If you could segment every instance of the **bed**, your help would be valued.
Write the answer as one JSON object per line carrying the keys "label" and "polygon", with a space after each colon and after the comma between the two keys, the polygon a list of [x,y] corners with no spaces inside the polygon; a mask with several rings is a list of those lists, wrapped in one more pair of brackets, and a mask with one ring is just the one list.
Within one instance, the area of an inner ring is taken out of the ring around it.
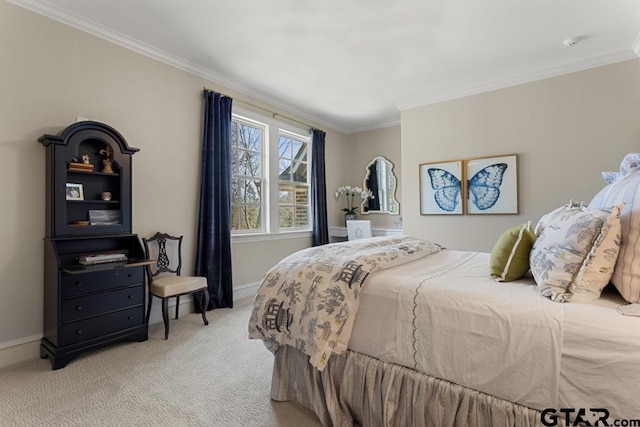
{"label": "bed", "polygon": [[[636,307],[640,301],[630,300],[623,285],[598,285],[595,298],[589,294],[594,278],[581,271],[587,285],[566,285],[567,293],[559,292],[557,283],[546,286],[537,268],[512,281],[497,281],[490,269],[493,254],[448,250],[420,239],[382,237],[328,245],[323,249],[311,248],[291,256],[297,292],[282,292],[288,282],[283,271],[268,274],[255,301],[249,328],[249,337],[262,339],[275,354],[271,398],[278,401],[294,401],[314,411],[325,426],[559,425],[579,425],[632,420],[640,425],[640,317],[621,314],[621,310]],[[305,325],[300,319],[314,304],[305,297],[317,292],[318,279],[311,270],[326,270],[327,278],[339,277],[320,252],[347,254],[355,258],[328,257],[339,264],[354,258],[364,270],[355,275],[357,286],[348,286],[340,301],[353,303],[350,309],[334,310],[335,317],[324,323],[328,327],[318,332],[315,327],[323,322],[317,319]],[[612,259],[612,248],[596,236],[582,258],[595,270],[588,274],[599,275],[617,265],[618,251]],[[602,233],[606,228],[623,257],[629,234],[623,223],[627,217],[614,209],[598,224]],[[557,224],[576,213],[590,215],[596,208],[570,202],[541,222],[557,233]],[[384,253],[406,252],[406,256],[393,256],[388,264],[355,257],[367,245],[378,247]],[[535,230],[541,246],[525,254],[533,259],[535,251],[557,252],[557,245],[549,245],[541,230]],[[598,249],[610,264],[610,268],[601,263]],[[277,301],[269,296],[279,293],[287,297]],[[271,330],[267,330],[265,319],[272,316]],[[614,228],[609,222],[616,219],[623,228]],[[595,197],[601,203],[612,204],[604,197]],[[545,265],[554,264],[547,258],[541,257]],[[585,222],[577,221],[583,231]],[[326,337],[324,344],[315,341]]]}

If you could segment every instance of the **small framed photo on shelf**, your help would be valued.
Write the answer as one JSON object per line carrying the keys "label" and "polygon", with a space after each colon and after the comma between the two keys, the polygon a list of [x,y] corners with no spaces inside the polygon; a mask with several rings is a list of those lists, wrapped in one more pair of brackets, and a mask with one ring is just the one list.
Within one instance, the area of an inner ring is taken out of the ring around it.
{"label": "small framed photo on shelf", "polygon": [[66,200],[84,200],[83,185],[78,183],[66,183]]}

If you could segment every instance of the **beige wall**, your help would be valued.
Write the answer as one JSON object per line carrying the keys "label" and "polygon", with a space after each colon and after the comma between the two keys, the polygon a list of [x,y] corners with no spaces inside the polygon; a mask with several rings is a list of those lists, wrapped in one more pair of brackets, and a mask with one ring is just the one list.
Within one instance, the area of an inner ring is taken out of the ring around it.
{"label": "beige wall", "polygon": [[[131,146],[141,149],[133,158],[133,230],[141,236],[151,235],[158,230],[185,235],[185,273],[193,272],[199,185],[199,165],[201,141],[202,86],[229,94],[238,100],[246,97],[185,72],[0,0],[0,185],[2,189],[2,220],[0,224],[0,283],[2,290],[0,301],[0,350],[14,344],[38,340],[42,335],[43,285],[43,239],[45,231],[45,149],[36,139],[44,133],[57,133],[80,116],[107,123],[120,131]],[[234,287],[260,280],[268,268],[285,256],[310,244],[310,237],[282,239],[261,243],[233,243]],[[341,151],[348,136],[319,125],[327,134],[327,185],[330,190],[343,181],[347,163]],[[329,209],[337,211],[330,196]]]}
{"label": "beige wall", "polygon": [[[450,248],[490,251],[497,238],[508,227],[528,220],[537,221],[541,215],[572,199],[589,201],[604,184],[599,171],[619,170],[619,165],[625,153],[640,151],[640,60],[636,59],[607,66],[478,95],[408,110],[401,112],[402,140],[403,213],[405,233],[432,239]],[[519,215],[423,216],[419,214],[418,164],[423,163],[513,153],[519,154]]]}
{"label": "beige wall", "polygon": [[[393,163],[393,170],[397,179],[396,198],[400,205],[400,217],[404,207],[402,203],[401,150],[401,138],[400,125],[353,134],[349,136],[348,148],[349,152],[349,163],[346,181],[341,185],[363,186],[367,166],[375,156],[384,156]],[[375,213],[360,215],[360,219],[367,219],[372,221],[374,227],[393,227],[399,219],[398,215],[381,214]],[[344,225],[344,217],[340,222],[332,225]]]}

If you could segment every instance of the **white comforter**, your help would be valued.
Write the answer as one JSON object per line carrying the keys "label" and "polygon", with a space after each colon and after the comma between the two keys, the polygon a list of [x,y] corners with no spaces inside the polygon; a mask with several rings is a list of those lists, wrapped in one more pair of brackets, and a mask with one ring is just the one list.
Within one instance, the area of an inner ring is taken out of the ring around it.
{"label": "white comforter", "polygon": [[593,304],[555,303],[541,296],[532,279],[503,283],[493,281],[488,274],[489,254],[445,250],[417,261],[373,274],[360,294],[360,306],[349,345],[350,349],[390,362],[406,366],[436,377],[540,410],[547,408],[608,408],[612,416],[637,418],[640,412],[636,397],[640,394],[640,318],[625,317],[615,312],[615,306],[620,304],[602,299]]}
{"label": "white comforter", "polygon": [[267,273],[254,299],[254,307],[249,322],[249,337],[262,340],[274,354],[280,345],[292,345],[311,357],[309,362],[319,370],[323,370],[332,354],[341,354],[346,351],[359,303],[358,297],[365,282],[371,273],[428,256],[441,250],[439,245],[425,240],[409,237],[377,237],[315,247],[299,251],[285,258]]}

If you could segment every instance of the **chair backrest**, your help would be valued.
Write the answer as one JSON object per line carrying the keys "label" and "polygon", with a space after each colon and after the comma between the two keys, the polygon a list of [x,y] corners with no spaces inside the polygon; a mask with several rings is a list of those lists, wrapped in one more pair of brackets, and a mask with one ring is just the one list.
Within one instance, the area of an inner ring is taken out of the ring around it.
{"label": "chair backrest", "polygon": [[144,246],[146,258],[156,260],[155,264],[147,265],[147,276],[151,282],[157,276],[163,273],[169,273],[179,275],[181,274],[182,259],[181,254],[181,248],[183,236],[176,237],[165,233],[157,232],[153,237],[142,239]]}
{"label": "chair backrest", "polygon": [[348,240],[353,240],[372,237],[372,221],[368,220],[346,220]]}

